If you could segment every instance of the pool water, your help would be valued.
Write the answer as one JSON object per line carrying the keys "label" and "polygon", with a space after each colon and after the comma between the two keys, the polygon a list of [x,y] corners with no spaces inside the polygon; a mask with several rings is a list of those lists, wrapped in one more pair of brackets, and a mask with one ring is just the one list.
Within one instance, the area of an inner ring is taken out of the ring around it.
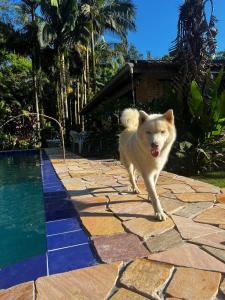
{"label": "pool water", "polygon": [[31,257],[45,253],[47,248],[46,243],[44,207],[42,185],[41,176],[40,157],[39,152],[32,152],[30,153],[11,154],[4,156],[0,156],[0,269],[7,266]]}

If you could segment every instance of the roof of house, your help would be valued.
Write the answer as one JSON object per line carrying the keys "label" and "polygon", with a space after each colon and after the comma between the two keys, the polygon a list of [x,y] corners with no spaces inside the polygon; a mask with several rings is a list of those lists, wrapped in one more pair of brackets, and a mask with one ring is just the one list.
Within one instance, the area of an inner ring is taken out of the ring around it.
{"label": "roof of house", "polygon": [[[115,75],[93,98],[86,106],[84,106],[80,112],[81,115],[85,115],[87,113],[91,111],[98,105],[107,99],[118,98],[132,91],[133,85],[140,75],[147,74],[161,80],[171,80],[172,76],[176,73],[178,69],[178,65],[171,61],[161,60],[139,60],[137,61],[132,61],[119,70]],[[225,60],[214,60],[211,66],[213,72],[217,73],[220,68],[225,66]]]}
{"label": "roof of house", "polygon": [[81,116],[89,112],[95,108],[99,104],[103,102],[104,100],[112,98],[117,98],[123,95],[132,90],[132,76],[134,80],[138,77],[136,76],[143,74],[147,74],[154,77],[166,80],[170,79],[172,74],[174,74],[177,70],[177,65],[176,65],[170,61],[154,60],[148,60],[150,61],[143,60],[133,61],[127,64],[122,68],[120,70],[93,98],[80,112]]}

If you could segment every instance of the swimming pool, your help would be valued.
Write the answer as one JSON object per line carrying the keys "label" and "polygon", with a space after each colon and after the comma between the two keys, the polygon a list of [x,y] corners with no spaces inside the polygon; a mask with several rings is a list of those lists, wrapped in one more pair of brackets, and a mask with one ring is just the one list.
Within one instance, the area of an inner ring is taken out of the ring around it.
{"label": "swimming pool", "polygon": [[24,155],[18,154],[0,156],[0,268],[3,268],[14,263],[18,262],[33,256],[45,253],[47,248],[46,241],[43,197],[40,162],[40,154],[37,152],[29,152]]}
{"label": "swimming pool", "polygon": [[86,231],[83,227],[65,188],[55,172],[53,167],[44,150],[38,151],[29,150],[31,151],[22,151],[0,152],[0,263],[0,289],[5,289],[14,285],[28,281],[35,280],[39,277],[69,271],[94,265],[98,263],[91,241]]}

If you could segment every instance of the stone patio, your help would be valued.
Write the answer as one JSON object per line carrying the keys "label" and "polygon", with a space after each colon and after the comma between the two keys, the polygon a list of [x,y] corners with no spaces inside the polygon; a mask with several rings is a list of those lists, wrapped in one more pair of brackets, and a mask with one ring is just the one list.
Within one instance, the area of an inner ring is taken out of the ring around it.
{"label": "stone patio", "polygon": [[41,278],[33,282],[25,283],[0,292],[0,299],[14,300],[43,299],[90,300],[119,299],[123,300],[160,299],[178,299],[199,300],[214,299],[221,300],[225,298],[225,190],[199,181],[169,173],[163,171],[158,179],[157,190],[168,219],[162,223],[155,220],[152,206],[147,200],[147,194],[142,179],[138,180],[141,191],[141,195],[135,195],[128,191],[128,179],[127,172],[117,161],[86,159],[67,153],[66,165],[61,158],[61,153],[55,149],[46,149],[56,172],[67,190],[84,226],[90,235],[99,260],[99,265]]}

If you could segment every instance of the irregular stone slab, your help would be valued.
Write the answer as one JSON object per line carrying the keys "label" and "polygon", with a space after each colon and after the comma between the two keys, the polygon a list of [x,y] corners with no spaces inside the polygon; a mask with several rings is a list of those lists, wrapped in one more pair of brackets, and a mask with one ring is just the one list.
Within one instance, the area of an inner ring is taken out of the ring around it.
{"label": "irregular stone slab", "polygon": [[204,223],[214,224],[217,225],[221,224],[225,224],[225,209],[215,206],[217,207],[210,208],[206,210],[195,218],[194,220],[197,222]]}
{"label": "irregular stone slab", "polygon": [[103,196],[104,197],[99,197],[87,196],[85,197],[73,197],[72,200],[73,204],[74,204],[76,209],[79,213],[80,215],[84,216],[86,215],[87,216],[91,214],[98,213],[102,212],[102,213],[106,212],[106,208],[107,198]]}
{"label": "irregular stone slab", "polygon": [[192,267],[193,268],[213,271],[224,272],[225,272],[225,264],[224,264],[207,253],[199,248],[198,246],[190,244],[185,244],[185,245],[170,249],[166,251],[150,255],[149,258],[153,260],[167,263],[180,266]]}
{"label": "irregular stone slab", "polygon": [[198,238],[192,239],[191,242],[194,243],[202,245],[206,245],[214,247],[214,248],[223,249],[225,250],[225,231],[223,230],[220,232],[208,235]]}
{"label": "irregular stone slab", "polygon": [[172,217],[174,222],[176,225],[181,235],[184,239],[192,239],[200,237],[214,233],[221,232],[223,231],[217,227],[206,224],[200,224],[195,222],[191,219],[183,217],[173,215]]}
{"label": "irregular stone slab", "polygon": [[220,229],[225,229],[225,224],[222,224],[220,225],[219,226]]}
{"label": "irregular stone slab", "polygon": [[175,246],[181,245],[184,243],[179,233],[174,229],[173,230],[167,231],[161,234],[146,240],[146,245],[148,248],[152,253],[157,252],[164,251],[170,248],[177,247]]}
{"label": "irregular stone slab", "polygon": [[196,216],[206,209],[211,207],[213,206],[213,202],[199,202],[197,203],[187,203],[184,208],[180,209],[180,210],[175,212],[174,214],[179,216],[188,218],[192,218]]}
{"label": "irregular stone slab", "polygon": [[163,264],[154,262],[147,259],[137,259],[129,265],[123,273],[120,282],[127,287],[133,290],[138,291],[148,296],[152,297],[156,297],[159,292],[164,286],[168,280],[172,271],[173,271],[173,266],[167,264]]}
{"label": "irregular stone slab", "polygon": [[94,245],[99,256],[103,262],[110,263],[116,261],[128,261],[138,257],[147,257],[149,254],[148,250],[144,247],[142,242],[138,238],[137,236],[127,233],[119,234],[111,236],[106,236],[93,238]]}
{"label": "irregular stone slab", "polygon": [[163,210],[170,214],[174,213],[178,210],[179,210],[185,206],[184,202],[174,199],[165,197],[163,197],[161,196],[160,199],[161,204],[163,208]]}
{"label": "irregular stone slab", "polygon": [[169,198],[177,199],[176,195],[171,192],[167,191],[169,192],[162,193],[161,196]]}
{"label": "irregular stone slab", "polygon": [[168,177],[160,175],[157,182],[157,185],[161,185],[176,184],[180,184],[180,182],[178,180]]}
{"label": "irregular stone slab", "polygon": [[100,216],[81,216],[81,220],[83,224],[90,234],[90,235],[94,236],[101,235],[110,235],[122,233],[124,232],[124,230],[119,220],[114,217],[111,213],[110,213],[105,212],[105,216],[98,215]]}
{"label": "irregular stone slab", "polygon": [[203,244],[202,248],[211,254],[215,257],[224,262],[225,264],[225,251],[221,249],[217,249],[209,246],[204,246]]}
{"label": "irregular stone slab", "polygon": [[3,300],[31,300],[33,299],[34,291],[34,282],[25,282],[27,283],[20,284],[5,290],[0,290],[0,299]]}
{"label": "irregular stone slab", "polygon": [[197,192],[202,193],[210,193],[219,194],[220,192],[220,188],[209,184],[206,184],[199,186],[199,184],[195,185],[196,184],[193,184],[191,185],[193,189]]}
{"label": "irregular stone slab", "polygon": [[153,217],[149,218],[135,218],[125,222],[123,224],[129,231],[138,235],[145,239],[149,237],[157,234],[162,233],[174,227],[174,225],[173,221],[169,218],[167,218],[167,220],[162,222],[158,221]]}
{"label": "irregular stone slab", "polygon": [[146,300],[149,299],[136,293],[131,291],[124,288],[120,288],[110,299],[111,300]]}
{"label": "irregular stone slab", "polygon": [[176,194],[177,199],[178,199],[185,202],[207,202],[212,201],[212,203],[216,199],[214,194],[208,193],[183,193],[181,194]]}
{"label": "irregular stone slab", "polygon": [[179,183],[177,184],[166,184],[161,186],[166,189],[170,189],[173,193],[191,193],[195,192],[190,186],[186,184]]}
{"label": "irregular stone slab", "polygon": [[121,202],[119,203],[128,202],[133,203],[139,201],[143,201],[143,198],[142,198],[137,195],[130,193],[131,194],[123,195],[119,194],[115,195],[108,195],[108,197],[110,200],[110,204],[113,204],[115,202]]}
{"label": "irregular stone slab", "polygon": [[46,277],[42,277],[36,280],[37,300],[47,300],[52,299],[57,300],[66,299],[70,300],[74,299],[85,300],[102,300],[107,298],[111,291],[114,286],[117,279],[119,270],[122,265],[120,261],[119,263],[107,264],[102,264],[97,266],[85,268],[61,274],[53,275]]}
{"label": "irregular stone slab", "polygon": [[177,269],[167,289],[166,288],[166,293],[171,296],[176,297],[180,299],[193,300],[198,300],[202,299],[207,300],[212,300],[217,293],[221,277],[221,274],[219,273],[205,271],[189,268],[177,268]]}
{"label": "irregular stone slab", "polygon": [[225,205],[225,194],[220,194],[218,195],[217,196],[217,201],[221,203],[224,203]]}
{"label": "irregular stone slab", "polygon": [[116,215],[116,216],[125,221],[125,220],[129,220],[134,218],[138,218],[147,216],[153,216],[154,214],[154,210],[151,204],[146,202],[137,201],[132,203],[128,202],[120,203],[118,202],[114,204],[110,204],[110,208]]}
{"label": "irregular stone slab", "polygon": [[225,280],[224,278],[220,286],[220,289],[224,296],[225,296]]}

